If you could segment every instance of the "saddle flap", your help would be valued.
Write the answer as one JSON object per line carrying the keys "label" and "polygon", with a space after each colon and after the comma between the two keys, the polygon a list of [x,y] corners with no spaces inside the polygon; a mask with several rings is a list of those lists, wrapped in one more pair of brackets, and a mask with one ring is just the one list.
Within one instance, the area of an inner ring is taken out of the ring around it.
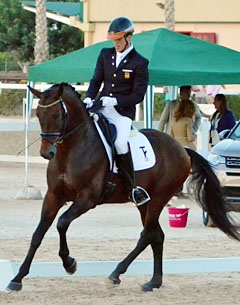
{"label": "saddle flap", "polygon": [[96,112],[92,116],[95,122],[96,121],[102,131],[105,138],[110,146],[113,146],[117,136],[117,131],[115,125],[111,123],[109,123],[108,119],[101,113]]}
{"label": "saddle flap", "polygon": [[[133,161],[134,169],[135,171],[144,170],[150,168],[154,166],[156,162],[156,159],[155,154],[151,145],[148,139],[143,133],[139,132],[138,131],[136,136],[129,137],[128,141],[130,146]],[[104,145],[109,159],[110,165],[110,170],[112,167],[112,151],[102,131],[96,121],[94,121],[96,127]],[[114,165],[113,169],[114,173],[118,173],[118,169],[114,161]]]}

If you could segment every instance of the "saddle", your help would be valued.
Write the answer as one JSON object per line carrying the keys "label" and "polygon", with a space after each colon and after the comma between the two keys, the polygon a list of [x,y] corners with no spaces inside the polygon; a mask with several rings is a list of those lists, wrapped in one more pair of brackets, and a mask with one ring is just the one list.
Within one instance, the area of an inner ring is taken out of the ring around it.
{"label": "saddle", "polygon": [[114,147],[114,143],[116,139],[117,135],[117,133],[116,126],[108,121],[108,120],[102,113],[98,112],[91,114],[92,118],[97,122],[100,128],[101,129],[106,140],[111,147]]}

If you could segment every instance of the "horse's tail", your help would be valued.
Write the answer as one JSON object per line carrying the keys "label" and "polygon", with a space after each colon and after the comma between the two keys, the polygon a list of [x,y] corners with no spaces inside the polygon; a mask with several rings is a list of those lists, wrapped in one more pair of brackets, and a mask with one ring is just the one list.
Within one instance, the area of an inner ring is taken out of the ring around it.
{"label": "horse's tail", "polygon": [[201,206],[205,211],[207,211],[212,220],[218,228],[230,237],[239,241],[240,241],[240,235],[237,229],[237,226],[234,225],[230,218],[227,214],[227,212],[233,210],[233,207],[225,199],[225,197],[221,188],[220,183],[212,168],[206,159],[196,152],[190,149],[186,148],[187,153],[190,157],[192,166],[192,170],[189,182],[189,185],[193,191],[196,200]]}

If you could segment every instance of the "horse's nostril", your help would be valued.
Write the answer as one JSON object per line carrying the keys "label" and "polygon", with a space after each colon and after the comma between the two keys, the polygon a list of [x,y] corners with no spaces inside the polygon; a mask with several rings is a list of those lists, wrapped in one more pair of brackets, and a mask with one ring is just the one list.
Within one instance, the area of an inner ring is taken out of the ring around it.
{"label": "horse's nostril", "polygon": [[45,152],[41,151],[40,154],[42,157],[48,160],[50,160],[55,156],[55,152],[51,151],[49,152]]}
{"label": "horse's nostril", "polygon": [[40,150],[40,155],[44,158],[48,160],[50,160],[56,155],[57,151],[57,149],[55,145],[46,145],[48,146],[42,145],[41,149]]}
{"label": "horse's nostril", "polygon": [[49,160],[51,160],[55,155],[55,153],[54,152],[50,152],[49,155]]}

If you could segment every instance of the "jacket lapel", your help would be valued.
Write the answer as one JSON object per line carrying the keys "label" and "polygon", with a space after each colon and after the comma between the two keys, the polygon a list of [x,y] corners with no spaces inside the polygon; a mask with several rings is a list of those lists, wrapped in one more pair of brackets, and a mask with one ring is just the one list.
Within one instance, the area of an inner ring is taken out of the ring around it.
{"label": "jacket lapel", "polygon": [[[123,58],[123,59],[120,63],[118,67],[117,66],[116,71],[120,69],[122,69],[122,67],[124,67],[128,62],[135,54],[135,52],[136,52],[134,48],[127,54],[127,56]],[[114,55],[114,61],[116,64],[116,52]]]}

